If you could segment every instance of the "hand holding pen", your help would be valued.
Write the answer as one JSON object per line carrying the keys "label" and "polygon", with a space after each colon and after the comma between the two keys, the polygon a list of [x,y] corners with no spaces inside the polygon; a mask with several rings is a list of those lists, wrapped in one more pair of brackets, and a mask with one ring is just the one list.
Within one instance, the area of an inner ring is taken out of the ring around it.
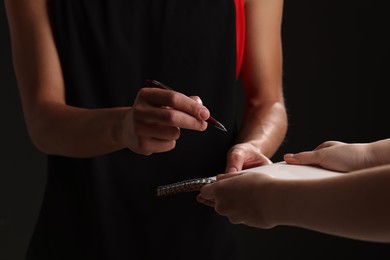
{"label": "hand holding pen", "polygon": [[[146,79],[145,84],[150,87],[155,87],[168,90],[173,90],[172,88],[158,81],[154,80],[147,80]],[[211,116],[209,118],[205,120],[205,121],[209,123],[215,127],[223,131],[227,131],[226,129],[221,123]]]}
{"label": "hand holding pen", "polygon": [[181,129],[187,129],[197,131],[202,131],[206,130],[208,125],[207,120],[213,124],[210,118],[210,113],[208,109],[194,99],[176,91],[168,90],[166,86],[156,81],[147,81],[146,84],[152,87],[145,87],[140,89],[130,109],[124,109],[122,124],[118,124],[119,137],[118,141],[134,152],[139,154],[148,155],[155,153],[166,152],[175,148],[176,142],[180,137]]}

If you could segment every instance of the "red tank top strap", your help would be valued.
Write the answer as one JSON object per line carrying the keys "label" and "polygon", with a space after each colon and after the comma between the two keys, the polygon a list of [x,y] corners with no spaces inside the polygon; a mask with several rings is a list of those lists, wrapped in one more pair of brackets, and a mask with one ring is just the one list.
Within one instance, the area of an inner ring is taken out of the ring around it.
{"label": "red tank top strap", "polygon": [[245,22],[245,0],[234,0],[236,12],[236,51],[237,55],[236,72],[236,78],[238,78],[240,74],[243,61],[245,42],[245,27],[246,29]]}

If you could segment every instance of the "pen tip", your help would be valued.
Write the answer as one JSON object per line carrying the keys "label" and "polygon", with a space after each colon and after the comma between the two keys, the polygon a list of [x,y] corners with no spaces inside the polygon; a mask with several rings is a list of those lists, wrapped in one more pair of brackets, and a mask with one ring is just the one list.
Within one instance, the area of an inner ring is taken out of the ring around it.
{"label": "pen tip", "polygon": [[227,132],[227,130],[222,124],[218,122],[215,126],[219,129],[223,131]]}

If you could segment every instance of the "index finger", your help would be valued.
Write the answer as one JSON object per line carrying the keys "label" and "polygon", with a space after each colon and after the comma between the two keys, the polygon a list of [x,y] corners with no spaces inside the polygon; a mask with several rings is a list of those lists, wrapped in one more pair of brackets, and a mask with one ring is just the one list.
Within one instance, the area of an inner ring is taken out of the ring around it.
{"label": "index finger", "polygon": [[200,103],[193,99],[179,92],[173,90],[169,90],[157,88],[147,88],[143,94],[146,99],[147,99],[149,103],[155,106],[167,106],[177,110],[181,111],[194,117],[201,120],[206,120],[210,117],[210,113],[207,108]]}
{"label": "index finger", "polygon": [[219,182],[219,180],[227,179],[233,177],[235,177],[240,175],[243,173],[225,173],[223,174],[218,174],[216,177],[216,178]]}

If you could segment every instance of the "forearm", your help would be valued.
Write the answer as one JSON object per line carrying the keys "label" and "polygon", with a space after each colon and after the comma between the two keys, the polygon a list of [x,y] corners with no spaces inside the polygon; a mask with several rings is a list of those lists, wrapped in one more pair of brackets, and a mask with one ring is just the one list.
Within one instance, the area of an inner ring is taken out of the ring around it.
{"label": "forearm", "polygon": [[390,138],[388,139],[384,139],[374,142],[368,144],[368,155],[369,157],[367,161],[371,162],[370,163],[369,167],[377,166],[381,165],[390,164]]}
{"label": "forearm", "polygon": [[129,108],[90,109],[78,108],[52,102],[48,102],[38,106],[27,114],[26,119],[28,130],[31,138],[38,149],[45,153],[74,157],[88,157],[101,155],[115,151],[125,147],[120,140],[122,133],[122,125],[126,112]]}
{"label": "forearm", "polygon": [[271,1],[266,1],[248,0],[245,5],[246,7],[246,41],[244,60],[242,71],[242,76],[244,88],[245,106],[242,124],[238,139],[238,143],[250,143],[259,149],[259,153],[263,154],[270,158],[276,151],[282,142],[287,130],[287,117],[283,98],[282,73],[282,53],[281,28],[283,4],[283,0]]}
{"label": "forearm", "polygon": [[277,185],[273,192],[276,198],[271,210],[272,217],[278,225],[290,225],[309,229],[325,233],[356,239],[383,242],[390,242],[390,209],[389,205],[390,195],[390,165],[380,167],[370,168],[350,173],[340,177],[319,180],[301,181],[283,181],[281,185]]}
{"label": "forearm", "polygon": [[277,150],[282,143],[287,130],[287,117],[284,104],[281,100],[280,102],[272,102],[263,104],[260,106],[253,106],[247,107],[244,114],[240,132],[237,142],[240,143],[250,142],[256,147],[260,149],[260,152],[270,158]]}
{"label": "forearm", "polygon": [[[284,102],[282,82],[282,56],[280,42],[276,38],[273,42],[273,47],[268,50],[272,50],[272,54],[265,55],[266,51],[255,51],[256,47],[249,48],[253,53],[247,53],[248,56],[259,57],[251,59],[247,57],[248,63],[244,64],[243,71],[243,78],[245,102],[240,133],[236,143],[251,143],[260,150],[259,152],[265,155],[269,158],[274,154],[282,142],[287,131],[287,115]],[[277,38],[274,34],[273,37]]]}

